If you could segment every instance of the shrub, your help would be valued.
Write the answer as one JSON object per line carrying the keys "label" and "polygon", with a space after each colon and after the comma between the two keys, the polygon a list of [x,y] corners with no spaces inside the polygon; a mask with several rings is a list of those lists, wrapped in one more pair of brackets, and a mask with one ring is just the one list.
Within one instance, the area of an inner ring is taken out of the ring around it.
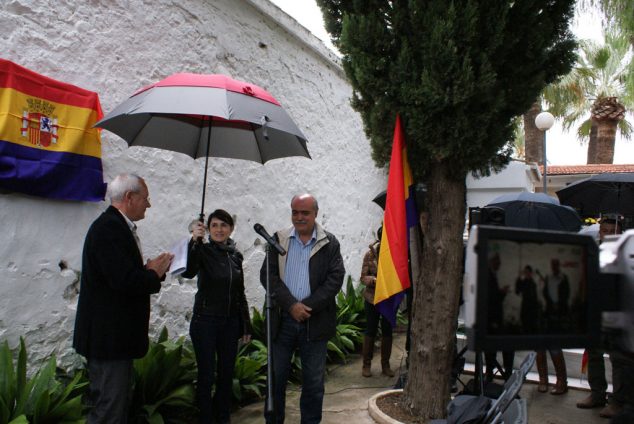
{"label": "shrub", "polygon": [[27,361],[27,353],[24,341],[21,337],[16,366],[14,367],[12,353],[6,340],[0,348],[0,423],[20,424],[25,423],[43,424],[50,423],[80,423],[83,410],[81,399],[82,392],[87,383],[82,372],[78,372],[67,384],[61,384],[56,375],[56,359],[54,355],[31,379],[27,379],[26,365]]}
{"label": "shrub", "polygon": [[[364,310],[364,299],[362,294],[363,288],[360,284],[355,288],[353,284],[352,277],[348,276],[345,291],[340,291],[336,297],[337,307],[337,323],[335,336],[329,340],[328,344],[329,360],[333,360],[337,358],[345,362],[347,354],[356,351],[361,344],[363,338],[362,329],[365,325],[366,320]],[[331,354],[335,354],[334,358]]]}
{"label": "shrub", "polygon": [[134,378],[132,404],[130,410],[130,423],[189,423],[195,415],[195,393],[193,383],[196,376],[196,364],[194,354],[182,337],[175,341],[168,341],[168,334],[167,329],[163,328],[156,343],[151,343],[147,354],[142,358],[134,361]]}
{"label": "shrub", "polygon": [[267,347],[259,340],[254,340],[249,344],[245,345],[240,348],[236,359],[233,383],[233,398],[239,403],[244,403],[254,398],[258,399],[262,398],[266,385]]}

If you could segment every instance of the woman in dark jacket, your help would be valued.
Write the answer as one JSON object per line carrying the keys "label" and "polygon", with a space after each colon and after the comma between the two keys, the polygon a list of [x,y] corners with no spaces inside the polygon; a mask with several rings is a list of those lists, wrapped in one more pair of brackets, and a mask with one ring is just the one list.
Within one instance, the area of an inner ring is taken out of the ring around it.
{"label": "woman in dark jacket", "polygon": [[[208,243],[202,243],[195,241],[204,238],[205,229],[202,223],[197,222],[194,226],[190,243],[186,270],[182,275],[187,278],[198,277],[193,314],[190,326],[190,334],[198,363],[197,401],[200,412],[200,423],[229,423],[233,374],[239,338],[244,342],[250,342],[251,331],[248,307],[245,294],[242,265],[243,257],[230,237],[234,227],[234,220],[228,212],[218,209],[210,215],[207,224],[210,235]],[[211,392],[214,382],[216,389],[212,400]]]}

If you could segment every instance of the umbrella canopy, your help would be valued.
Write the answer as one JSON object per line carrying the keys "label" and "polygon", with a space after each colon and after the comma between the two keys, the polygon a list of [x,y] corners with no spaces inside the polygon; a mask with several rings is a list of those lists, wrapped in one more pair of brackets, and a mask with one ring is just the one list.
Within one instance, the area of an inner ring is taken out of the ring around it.
{"label": "umbrella canopy", "polygon": [[[422,210],[427,190],[425,184],[421,183],[417,183],[414,187],[414,196],[416,205],[419,210]],[[383,209],[385,209],[386,198],[387,194],[387,190],[384,190],[375,196],[372,201],[378,205]]]}
{"label": "umbrella canopy", "polygon": [[241,159],[264,163],[270,160],[290,156],[310,157],[306,144],[306,138],[275,98],[263,88],[222,75],[205,75],[183,73],[170,76],[163,80],[139,90],[94,125],[109,130],[127,141],[129,146],[146,146],[183,153],[193,158],[206,157],[201,214],[203,214],[208,161],[208,157],[217,157]]}
{"label": "umbrella canopy", "polygon": [[503,195],[492,200],[487,206],[492,206],[504,209],[505,213],[505,225],[510,227],[531,228],[536,229],[566,231],[577,231],[581,228],[582,222],[580,218],[574,209],[570,207],[561,205],[557,199],[542,193],[521,192]]}
{"label": "umbrella canopy", "polygon": [[630,173],[602,173],[579,181],[571,184],[556,192],[562,204],[571,206],[578,210],[582,215],[587,215],[596,216],[602,213],[617,213],[630,214],[634,213],[634,174]]}

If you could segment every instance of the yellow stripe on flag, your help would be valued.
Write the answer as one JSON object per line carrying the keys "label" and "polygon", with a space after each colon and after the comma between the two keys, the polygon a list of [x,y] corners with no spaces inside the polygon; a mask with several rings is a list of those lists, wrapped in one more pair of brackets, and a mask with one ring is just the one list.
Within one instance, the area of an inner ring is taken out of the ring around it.
{"label": "yellow stripe on flag", "polygon": [[386,299],[403,290],[398,274],[391,259],[390,243],[389,242],[387,233],[384,230],[382,237],[381,248],[381,254],[379,258],[377,273],[377,280],[384,281],[386,284],[377,284],[375,290],[374,305]]}
{"label": "yellow stripe on flag", "polygon": [[[0,88],[0,139],[9,142],[28,147],[63,153],[73,153],[101,158],[101,142],[99,129],[91,127],[98,121],[97,110],[48,101],[43,101],[36,97],[30,96],[11,88]],[[34,136],[39,128],[39,121],[32,117],[28,119],[28,114],[40,111],[50,119],[56,119],[56,140],[46,147],[33,144],[33,140],[38,138]],[[41,109],[33,108],[33,105],[40,105]],[[25,130],[25,124],[32,130]]]}
{"label": "yellow stripe on flag", "polygon": [[410,186],[414,185],[411,169],[409,163],[407,159],[407,150],[405,145],[402,150],[402,158],[405,158],[402,160],[403,174],[404,186],[404,190],[405,200],[409,199],[409,192]]}

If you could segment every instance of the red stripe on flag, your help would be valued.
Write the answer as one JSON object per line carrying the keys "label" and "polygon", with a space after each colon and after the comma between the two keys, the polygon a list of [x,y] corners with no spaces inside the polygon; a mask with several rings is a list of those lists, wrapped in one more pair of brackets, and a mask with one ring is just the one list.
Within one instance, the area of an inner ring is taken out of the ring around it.
{"label": "red stripe on flag", "polygon": [[408,230],[406,216],[406,196],[404,184],[403,149],[405,145],[400,118],[397,114],[388,181],[383,231],[387,231],[393,263],[403,289],[404,290],[410,287],[410,280],[408,268],[408,253],[409,249],[408,240]]}
{"label": "red stripe on flag", "polygon": [[103,115],[100,104],[97,99],[95,93],[70,84],[64,83],[36,73],[30,70],[5,59],[0,59],[0,88],[11,88],[31,96],[36,97],[53,102],[97,110],[100,119]]}

